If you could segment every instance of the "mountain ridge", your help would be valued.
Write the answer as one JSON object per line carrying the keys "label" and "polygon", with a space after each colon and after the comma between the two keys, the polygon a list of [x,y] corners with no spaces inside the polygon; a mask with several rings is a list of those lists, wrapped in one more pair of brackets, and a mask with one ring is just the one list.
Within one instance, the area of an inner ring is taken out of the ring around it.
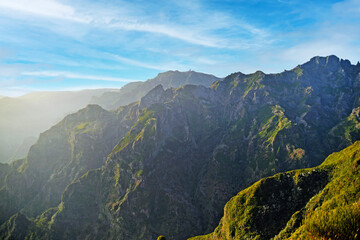
{"label": "mountain ridge", "polygon": [[[221,219],[223,206],[231,197],[261,178],[292,169],[317,166],[328,154],[350,145],[358,139],[358,119],[360,68],[330,56],[313,60],[288,71],[277,74],[265,74],[259,71],[252,74],[235,73],[213,83],[210,88],[188,85],[176,89],[157,87],[151,91],[138,102],[110,112],[94,106],[89,107],[117,117],[114,125],[102,120],[96,123],[100,126],[123,126],[124,131],[113,139],[105,156],[105,160],[99,168],[90,170],[67,186],[61,198],[56,200],[52,206],[42,205],[42,209],[50,208],[42,214],[39,210],[33,223],[35,228],[27,232],[37,238],[56,238],[71,239],[80,238],[101,239],[121,237],[128,239],[153,239],[160,235],[175,239],[183,239],[213,231]],[[80,118],[72,125],[61,125],[71,130],[68,134],[79,131],[86,136],[93,127]],[[4,198],[4,191],[15,190],[22,186],[15,183],[11,186],[6,180],[0,196]],[[91,150],[78,143],[73,146],[85,153]],[[102,147],[102,139],[109,134],[99,134],[97,146]],[[21,161],[12,168],[19,169]],[[43,143],[47,143],[49,138],[44,136]],[[60,151],[56,157],[62,158]],[[5,208],[2,200],[0,207]],[[41,151],[33,156],[40,156]]]}
{"label": "mountain ridge", "polygon": [[164,89],[173,88],[177,88],[186,85],[186,84],[201,85],[208,87],[215,81],[221,79],[213,75],[192,71],[181,72],[176,70],[174,71],[168,71],[160,73],[154,78],[148,80],[143,82],[138,82],[127,84],[121,88],[118,92],[106,92],[101,96],[97,98],[93,98],[91,102],[92,103],[98,104],[104,108],[109,110],[138,101],[144,96],[152,89],[158,85],[162,85]]}

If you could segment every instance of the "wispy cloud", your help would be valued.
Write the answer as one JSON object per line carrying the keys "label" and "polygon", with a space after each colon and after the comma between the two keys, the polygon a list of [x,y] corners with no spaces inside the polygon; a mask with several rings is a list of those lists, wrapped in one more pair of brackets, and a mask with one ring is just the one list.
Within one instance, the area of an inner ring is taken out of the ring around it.
{"label": "wispy cloud", "polygon": [[[356,63],[360,55],[360,4],[359,0],[323,1],[278,0],[258,1],[208,1],[204,0],[164,1],[131,1],[120,0],[108,1],[83,0],[79,1],[59,0],[0,0],[0,61],[0,83],[16,86],[37,87],[52,79],[64,79],[48,88],[54,88],[90,85],[120,86],[124,83],[151,78],[161,71],[194,69],[222,76],[234,71],[248,72],[259,70],[270,72],[278,72],[306,61],[313,56],[335,54]],[[41,80],[31,85],[24,80]],[[9,56],[7,48],[17,53]]]}
{"label": "wispy cloud", "polygon": [[160,62],[152,64],[143,61],[139,61],[124,57],[116,54],[106,53],[101,53],[112,58],[119,62],[143,68],[158,70],[163,71],[169,70],[173,69],[180,70],[186,69],[186,66],[178,63],[170,62],[164,63]]}
{"label": "wispy cloud", "polygon": [[6,0],[0,0],[0,8],[9,10],[16,11],[28,14],[36,15],[45,17],[63,19],[78,22],[85,23],[89,23],[92,19],[84,16],[78,16],[74,8],[68,5],[63,4],[57,1],[51,0],[33,0],[30,2],[26,0],[14,0],[10,1]]}
{"label": "wispy cloud", "polygon": [[238,28],[237,31],[245,32],[256,38],[268,36],[266,31],[243,21],[240,22],[227,15],[221,14],[215,12],[201,11],[196,7],[197,12],[193,12],[192,16],[193,20],[184,25],[180,25],[175,22],[164,21],[161,23],[152,20],[158,16],[148,17],[139,17],[140,13],[134,15],[130,15],[126,12],[134,12],[117,7],[111,10],[104,8],[88,9],[84,9],[66,4],[53,0],[33,0],[30,5],[27,0],[14,0],[10,1],[4,0],[0,0],[0,8],[10,11],[20,12],[46,18],[61,19],[89,25],[96,28],[134,31],[161,35],[189,43],[206,47],[217,48],[244,49],[256,46],[252,41],[237,39],[237,41],[230,41],[218,34],[213,34],[210,32],[225,28],[234,27]]}
{"label": "wispy cloud", "polygon": [[23,72],[22,75],[27,76],[49,77],[57,77],[73,79],[79,79],[92,80],[101,81],[120,82],[131,82],[138,81],[140,80],[130,79],[118,78],[114,77],[102,76],[90,75],[73,73],[69,72],[53,71],[38,71],[34,72]]}
{"label": "wispy cloud", "polygon": [[109,25],[109,27],[119,29],[134,31],[146,32],[164,35],[173,38],[185,41],[186,42],[198,45],[209,47],[223,48],[232,47],[223,41],[225,40],[213,38],[215,37],[206,36],[187,30],[179,28],[181,27],[164,25],[158,24],[129,22],[127,22],[119,22]]}
{"label": "wispy cloud", "polygon": [[139,61],[124,57],[116,54],[106,53],[104,53],[114,59],[123,63],[129,64],[131,65],[140,67],[145,68],[159,70],[164,70],[164,68],[158,65],[153,64],[149,64],[144,62]]}
{"label": "wispy cloud", "polygon": [[334,4],[329,12],[323,14],[323,19],[315,26],[313,26],[309,29],[304,28],[294,33],[294,36],[307,36],[302,42],[286,48],[280,51],[278,55],[281,58],[294,64],[307,61],[312,57],[316,55],[325,56],[334,54],[342,58],[348,59],[354,63],[360,60],[360,36],[359,21],[355,19],[360,19],[360,2],[356,0],[349,0]]}

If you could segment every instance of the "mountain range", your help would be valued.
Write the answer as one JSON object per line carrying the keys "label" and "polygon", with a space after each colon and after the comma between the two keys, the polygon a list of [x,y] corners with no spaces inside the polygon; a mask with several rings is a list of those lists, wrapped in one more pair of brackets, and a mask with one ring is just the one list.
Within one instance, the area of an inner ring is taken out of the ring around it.
{"label": "mountain range", "polygon": [[210,87],[213,82],[220,80],[221,79],[212,75],[201,73],[189,70],[188,72],[170,71],[160,73],[154,78],[148,80],[144,82],[134,82],[127,84],[123,87],[117,91],[112,91],[104,92],[102,95],[93,97],[90,103],[99,105],[104,108],[108,110],[114,109],[140,100],[144,96],[152,89],[158,85],[162,85],[163,89],[174,88],[178,88],[189,84],[194,85],[201,85],[206,87]]}
{"label": "mountain range", "polygon": [[[360,64],[354,65],[335,56],[313,58],[308,62],[278,74],[268,74],[258,71],[252,74],[234,73],[222,79],[203,74],[197,85],[187,85],[174,88],[165,84],[168,72],[161,76],[161,85],[151,85],[151,90],[129,94],[140,98],[131,103],[120,101],[119,93],[92,99],[117,105],[128,104],[108,111],[94,104],[67,116],[59,123],[42,133],[25,158],[0,166],[0,237],[6,239],[156,239],[160,234],[170,239],[184,239],[203,234],[195,239],[251,239],[322,238],[333,228],[337,237],[341,229],[326,223],[328,219],[334,219],[337,214],[345,217],[332,223],[340,225],[355,220],[354,229],[347,230],[355,240],[358,232],[358,163],[360,116]],[[150,83],[135,83],[127,87],[126,93]],[[209,88],[203,83],[205,78],[213,82]],[[331,155],[324,161],[327,156],[350,146],[345,150]]]}
{"label": "mountain range", "polygon": [[169,71],[159,74],[155,78],[142,82],[135,82],[126,84],[120,89],[99,89],[78,91],[48,92],[35,92],[19,97],[13,98],[0,96],[0,115],[3,116],[0,120],[0,162],[10,162],[22,158],[26,156],[30,148],[36,141],[40,133],[48,129],[63,119],[66,115],[76,112],[90,103],[99,105],[107,109],[114,109],[131,103],[137,101],[158,84],[162,84],[166,88],[175,88],[183,86],[187,84],[201,85],[209,87],[214,81],[219,80],[217,77],[192,71],[185,72],[173,71]]}

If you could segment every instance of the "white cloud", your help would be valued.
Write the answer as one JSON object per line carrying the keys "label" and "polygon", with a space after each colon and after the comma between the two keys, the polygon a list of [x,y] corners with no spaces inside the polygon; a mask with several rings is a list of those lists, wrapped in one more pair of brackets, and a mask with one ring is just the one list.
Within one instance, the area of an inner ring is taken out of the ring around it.
{"label": "white cloud", "polygon": [[349,59],[353,64],[360,60],[360,51],[359,46],[354,46],[350,44],[339,44],[339,41],[322,39],[318,39],[311,41],[297,45],[286,50],[279,55],[286,61],[290,61],[294,64],[302,63],[308,61],[311,57],[316,56],[321,56],[336,55],[341,58]]}
{"label": "white cloud", "polygon": [[121,82],[131,82],[138,81],[140,80],[130,79],[118,78],[114,77],[102,76],[90,75],[73,73],[69,72],[55,71],[36,71],[32,72],[23,72],[22,75],[28,76],[49,77],[60,77],[74,79],[78,79],[93,80],[100,81]]}
{"label": "white cloud", "polygon": [[231,47],[223,40],[214,38],[209,36],[201,35],[195,32],[180,28],[179,26],[175,26],[145,23],[127,22],[118,22],[110,25],[109,27],[126,30],[133,31],[147,32],[152,33],[164,35],[172,38],[181,40],[192,44],[201,45],[206,47],[225,48]]}
{"label": "white cloud", "polygon": [[111,57],[113,59],[126,64],[143,68],[158,70],[162,71],[166,71],[171,69],[182,70],[187,69],[188,67],[182,64],[181,64],[174,62],[163,63],[151,64],[144,62],[135,60],[121,56],[116,54],[106,53],[101,53]]}
{"label": "white cloud", "polygon": [[106,53],[106,55],[107,55],[114,59],[123,63],[129,64],[131,65],[140,67],[145,68],[159,70],[164,70],[161,66],[157,65],[154,65],[138,61],[128,58],[115,54]]}
{"label": "white cloud", "polygon": [[[311,29],[306,29],[302,28],[293,33],[292,39],[298,36],[304,39],[299,43],[289,47],[280,49],[276,49],[278,58],[288,66],[302,63],[307,61],[314,56],[321,56],[336,55],[341,58],[350,60],[355,65],[360,59],[360,41],[359,43],[360,33],[359,23],[360,15],[360,1],[356,0],[347,0],[333,5],[330,11],[323,13],[322,18],[317,25],[312,25]],[[288,36],[290,40],[292,38]]]}
{"label": "white cloud", "polygon": [[[191,9],[192,13],[188,13],[183,9],[180,15],[184,15],[181,24],[166,19],[170,16],[164,17],[165,21],[154,21],[159,16],[146,15],[142,16],[142,12],[137,12],[130,8],[137,8],[126,3],[125,8],[115,7],[111,9],[98,5],[92,5],[88,4],[86,9],[65,4],[55,0],[32,0],[30,4],[28,0],[0,0],[0,8],[7,10],[53,19],[61,19],[86,24],[94,28],[103,29],[112,29],[157,34],[180,40],[188,43],[207,47],[216,48],[245,49],[256,46],[252,38],[262,39],[269,35],[264,29],[258,28],[246,22],[240,22],[222,13],[205,11],[198,7]],[[224,37],[218,34],[212,34],[212,32],[221,29],[232,29],[232,31],[239,31],[248,33],[250,40],[238,39],[235,41],[230,41]],[[66,35],[72,34],[77,35],[73,25],[69,25],[70,33],[67,33],[66,28],[53,27],[49,22],[41,22],[50,29]],[[14,17],[27,19],[25,16],[14,13]],[[4,10],[2,14],[7,14]],[[33,18],[28,20],[35,21]],[[84,29],[79,30],[81,33]]]}
{"label": "white cloud", "polygon": [[77,22],[88,23],[92,20],[88,17],[78,17],[74,8],[68,5],[63,4],[53,0],[33,0],[29,1],[25,0],[0,0],[0,8],[36,15],[46,17],[63,19]]}

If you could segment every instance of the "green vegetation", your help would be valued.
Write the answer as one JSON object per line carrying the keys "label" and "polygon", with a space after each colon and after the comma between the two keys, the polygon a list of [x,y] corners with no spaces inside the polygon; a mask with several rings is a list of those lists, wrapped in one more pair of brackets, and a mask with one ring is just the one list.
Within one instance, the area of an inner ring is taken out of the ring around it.
{"label": "green vegetation", "polygon": [[260,84],[260,82],[264,77],[264,73],[258,71],[255,73],[250,75],[250,77],[244,79],[246,85],[245,86],[245,90],[243,94],[243,97],[246,97],[249,92],[254,89],[261,88],[265,87],[264,86],[263,84]]}
{"label": "green vegetation", "polygon": [[73,131],[77,134],[82,134],[91,132],[95,132],[95,128],[96,122],[84,122],[74,127]]}
{"label": "green vegetation", "polygon": [[296,74],[298,78],[302,76],[303,74],[303,69],[301,67],[297,67],[292,70],[296,73]]}
{"label": "green vegetation", "polygon": [[28,229],[31,223],[23,214],[19,213],[13,215],[9,220],[2,225],[0,227],[0,239],[6,240],[19,239],[24,239],[27,234]]}
{"label": "green vegetation", "polygon": [[346,118],[332,129],[331,128],[330,135],[338,137],[341,137],[343,142],[347,142],[348,144],[352,144],[355,140],[359,139],[360,135],[360,122],[359,120],[360,108],[354,108],[350,116]]}
{"label": "green vegetation", "polygon": [[209,87],[215,90],[217,89],[220,83],[218,82],[220,81],[216,81]]}
{"label": "green vegetation", "polygon": [[121,151],[122,150],[135,140],[135,141],[139,141],[141,139],[145,136],[147,137],[152,136],[155,132],[156,123],[156,119],[154,117],[154,111],[152,110],[148,110],[144,109],[142,113],[137,120],[130,130],[120,142],[120,143],[115,146],[113,150],[113,154]]}
{"label": "green vegetation", "polygon": [[353,204],[335,208],[329,211],[315,211],[306,218],[304,222],[304,232],[312,239],[323,239],[342,240],[346,239],[351,240],[360,238],[360,203],[358,202]]}
{"label": "green vegetation", "polygon": [[265,124],[262,125],[259,132],[260,137],[266,139],[265,142],[269,144],[267,146],[273,145],[275,139],[278,133],[282,130],[290,127],[291,125],[291,121],[290,121],[285,117],[284,113],[284,109],[277,105],[271,108],[271,110],[272,110],[270,115],[269,109],[264,109],[265,114],[264,114],[263,118],[267,118],[266,116],[270,117],[269,118],[265,120]]}
{"label": "green vegetation", "polygon": [[268,239],[272,236],[277,235],[275,239],[359,239],[360,231],[360,141],[340,152],[331,155],[318,167],[310,169],[297,170],[276,175],[259,181],[250,187],[242,191],[226,204],[223,217],[219,225],[214,232],[208,235],[192,238],[192,240],[219,239]]}

